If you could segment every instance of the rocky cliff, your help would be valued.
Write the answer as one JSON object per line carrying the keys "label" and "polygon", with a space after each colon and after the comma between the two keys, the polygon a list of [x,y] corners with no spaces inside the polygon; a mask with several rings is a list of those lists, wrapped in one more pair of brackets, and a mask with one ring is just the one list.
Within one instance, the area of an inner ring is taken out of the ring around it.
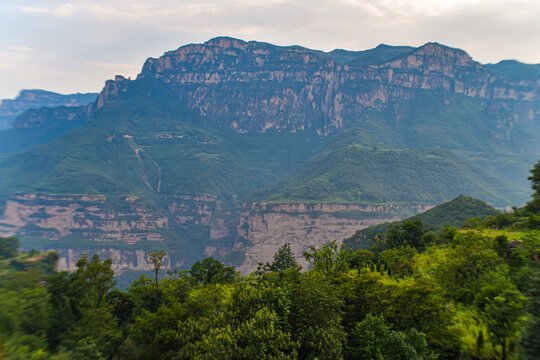
{"label": "rocky cliff", "polygon": [[[120,77],[107,81],[97,100],[89,105],[34,109],[19,116],[13,129],[0,132],[0,154],[13,154],[0,158],[0,235],[17,234],[27,246],[57,249],[62,254],[62,267],[70,270],[83,251],[114,257],[116,270],[148,270],[147,252],[164,248],[169,254],[168,266],[187,266],[204,256],[213,256],[238,266],[245,272],[255,270],[258,262],[268,262],[279,245],[288,241],[299,258],[311,246],[351,236],[356,230],[426,209],[415,204],[449,200],[472,182],[496,194],[509,193],[516,176],[523,181],[529,159],[540,151],[538,117],[540,113],[540,81],[497,75],[462,51],[431,42],[418,48],[381,46],[365,52],[334,51],[327,53],[295,46],[285,47],[218,37],[203,44],[191,44],[147,60],[136,80]],[[276,196],[275,188],[290,183],[292,190]],[[446,185],[439,180],[446,170],[454,177]],[[505,178],[501,183],[490,180],[494,170],[496,177]],[[473,166],[487,162],[483,172]],[[263,201],[282,202],[270,206]],[[439,146],[443,151],[424,149]],[[311,204],[288,204],[305,201]],[[460,166],[471,160],[471,166]]]}
{"label": "rocky cliff", "polygon": [[[264,132],[270,129],[292,132],[311,129],[323,135],[348,126],[365,124],[371,111],[390,112],[389,119],[403,119],[405,110],[403,104],[425,92],[436,93],[450,105],[450,95],[461,95],[480,100],[489,121],[490,136],[500,141],[511,140],[513,133],[536,131],[540,109],[540,80],[535,78],[515,80],[474,61],[466,52],[436,43],[428,43],[418,48],[381,46],[367,51],[351,52],[342,50],[327,53],[296,46],[282,47],[266,43],[219,37],[200,44],[190,44],[168,52],[158,58],[148,58],[136,80],[132,80],[119,76],[107,82],[95,103],[71,116],[83,116],[90,121],[107,104],[129,97],[135,82],[157,80],[171,92],[178,103],[194,109],[215,125],[239,132]],[[54,117],[49,111],[33,111],[18,122],[19,126],[34,126]],[[54,116],[66,117],[65,110]]]}
{"label": "rocky cliff", "polygon": [[340,245],[342,240],[350,236],[360,229],[385,222],[399,219],[398,213],[424,211],[432,207],[430,206],[415,205],[409,206],[387,205],[362,205],[320,204],[277,204],[273,205],[254,203],[249,206],[240,218],[237,230],[240,237],[248,240],[247,245],[239,244],[235,245],[244,247],[245,259],[239,270],[246,274],[256,270],[259,263],[272,262],[273,256],[277,249],[285,243],[290,243],[291,249],[296,256],[298,264],[305,267],[309,266],[302,254],[312,246],[319,246],[329,241],[337,240]]}
{"label": "rocky cliff", "polygon": [[[331,55],[300,47],[279,47],[264,43],[243,41],[229,38],[215,38],[203,44],[192,44],[164,54],[161,58],[147,60],[138,79],[155,78],[166,84],[176,92],[179,101],[187,104],[218,125],[234,129],[239,132],[256,131],[263,132],[269,129],[296,131],[312,128],[322,135],[362,120],[362,114],[369,109],[382,110],[390,108],[395,101],[406,101],[416,96],[418,89],[452,93],[488,100],[487,108],[500,118],[501,125],[506,121],[534,121],[539,114],[540,84],[536,81],[514,83],[496,77],[462,50],[450,48],[436,43],[430,43],[383,63],[339,63],[333,60]],[[107,83],[97,102],[98,108],[125,92],[130,84],[123,77]],[[500,112],[501,108],[514,110],[512,114]]]}
{"label": "rocky cliff", "polygon": [[318,246],[335,239],[339,241],[354,234],[356,230],[387,221],[398,220],[400,214],[424,211],[431,206],[363,205],[315,204],[282,204],[246,203],[241,208],[224,211],[217,208],[217,198],[213,196],[193,196],[179,195],[166,199],[169,211],[163,215],[149,208],[136,197],[115,198],[113,207],[111,200],[101,196],[50,196],[30,194],[13,196],[8,200],[3,214],[0,218],[0,236],[18,235],[21,239],[24,247],[54,248],[60,255],[59,269],[73,270],[78,259],[84,254],[90,255],[98,254],[103,258],[112,258],[115,272],[152,270],[147,260],[150,252],[162,248],[169,252],[164,269],[166,270],[192,263],[193,259],[181,245],[178,238],[171,238],[170,232],[191,234],[190,242],[195,242],[204,255],[228,259],[239,265],[239,270],[247,274],[257,269],[258,263],[270,261],[277,248],[288,241],[300,264],[307,266],[302,255],[311,246]]}

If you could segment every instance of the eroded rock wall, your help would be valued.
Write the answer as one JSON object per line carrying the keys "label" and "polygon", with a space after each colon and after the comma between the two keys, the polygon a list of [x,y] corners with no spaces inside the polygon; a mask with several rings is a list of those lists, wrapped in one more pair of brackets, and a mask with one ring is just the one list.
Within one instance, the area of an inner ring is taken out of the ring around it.
{"label": "eroded rock wall", "polygon": [[[165,261],[164,270],[185,266],[207,256],[225,259],[233,252],[239,255],[235,264],[242,273],[247,274],[257,269],[258,262],[271,262],[273,254],[282,244],[289,242],[301,266],[307,266],[302,254],[312,246],[318,246],[332,240],[341,240],[352,235],[356,230],[387,221],[398,220],[403,213],[409,214],[427,210],[429,206],[312,204],[279,204],[247,203],[235,210],[218,209],[216,196],[198,196],[176,195],[163,200],[168,204],[166,213],[159,213],[149,207],[136,197],[126,197],[115,199],[113,207],[110,199],[102,196],[49,196],[32,194],[13,196],[7,201],[4,212],[0,218],[0,236],[16,235],[22,239],[23,246],[30,239],[41,239],[40,246],[45,250],[54,249],[60,253],[59,269],[72,271],[83,254],[90,256],[97,254],[102,258],[112,258],[114,272],[135,271],[148,271],[153,268],[148,263],[149,252],[164,249],[170,254]],[[187,252],[181,247],[175,247],[177,238],[191,235],[193,251]]]}
{"label": "eroded rock wall", "polygon": [[316,204],[312,205],[300,204],[279,204],[275,205],[261,204],[251,204],[249,210],[241,216],[237,231],[240,236],[248,240],[248,245],[244,248],[245,260],[239,269],[242,273],[247,274],[257,269],[258,263],[272,262],[273,255],[279,247],[285,243],[289,243],[300,265],[307,268],[308,264],[302,254],[313,246],[319,246],[335,239],[340,245],[343,239],[351,236],[357,230],[388,221],[400,220],[398,213],[402,211],[419,212],[428,210],[431,206],[409,206],[385,205],[364,205]]}

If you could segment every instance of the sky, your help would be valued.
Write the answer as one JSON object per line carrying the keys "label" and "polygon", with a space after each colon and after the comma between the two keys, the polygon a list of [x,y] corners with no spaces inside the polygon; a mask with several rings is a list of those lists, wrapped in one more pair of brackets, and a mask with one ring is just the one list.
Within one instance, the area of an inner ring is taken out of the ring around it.
{"label": "sky", "polygon": [[155,57],[186,44],[203,42],[217,36],[230,36],[246,40],[264,41],[280,45],[297,45],[328,51],[338,48],[350,50],[363,50],[375,47],[379,44],[419,46],[427,42],[434,41],[467,51],[474,59],[483,63],[495,63],[504,59],[514,59],[528,63],[540,63],[540,0],[403,0],[160,0],[0,0],[0,99],[15,97],[21,89],[44,89],[62,93],[99,92],[105,81],[117,74],[134,77],[140,70],[146,58]]}

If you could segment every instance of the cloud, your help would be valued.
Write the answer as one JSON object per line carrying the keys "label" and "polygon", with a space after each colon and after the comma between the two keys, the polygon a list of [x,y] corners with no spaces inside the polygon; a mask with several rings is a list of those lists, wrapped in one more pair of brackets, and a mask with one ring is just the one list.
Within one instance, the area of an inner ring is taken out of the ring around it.
{"label": "cloud", "polygon": [[33,49],[29,47],[20,45],[12,45],[14,46],[9,46],[5,49],[8,51],[18,53],[28,53],[33,51]]}
{"label": "cloud", "polygon": [[55,16],[60,17],[70,17],[74,15],[77,11],[81,10],[82,6],[77,4],[71,3],[66,3],[59,6],[53,7],[27,6],[21,6],[20,10],[27,13],[36,14],[46,14]]}
{"label": "cloud", "polygon": [[223,35],[284,45],[294,44],[328,51],[338,48],[353,50],[364,50],[381,44],[419,46],[431,40],[466,50],[474,58],[482,62],[496,62],[505,58],[512,58],[531,63],[540,63],[540,3],[536,0],[375,0],[93,0],[8,0],[0,5],[0,93],[12,93],[28,86],[35,87],[41,86],[68,91],[97,91],[111,74],[133,75],[138,71],[147,57],[157,57],[162,53],[188,43],[203,42],[213,37]]}

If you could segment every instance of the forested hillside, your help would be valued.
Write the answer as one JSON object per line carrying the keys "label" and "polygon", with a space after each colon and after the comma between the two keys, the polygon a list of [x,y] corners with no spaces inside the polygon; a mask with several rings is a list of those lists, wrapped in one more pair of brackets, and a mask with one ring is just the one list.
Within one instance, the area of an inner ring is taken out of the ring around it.
{"label": "forested hillside", "polygon": [[403,220],[371,226],[357,231],[353,236],[344,240],[344,245],[354,249],[360,247],[370,247],[378,236],[384,236],[390,228],[396,228],[403,225],[406,221],[409,225],[420,220],[424,226],[431,231],[437,231],[448,225],[461,228],[469,218],[478,218],[481,220],[498,215],[501,212],[483,201],[462,195],[459,196],[450,201],[438,205],[431,209]]}
{"label": "forested hillside", "polygon": [[210,257],[196,263],[188,270],[163,272],[162,267],[167,258],[165,252],[153,252],[149,258],[154,270],[154,277],[142,276],[125,289],[116,288],[110,259],[102,261],[98,256],[80,258],[74,272],[53,272],[55,253],[17,254],[18,241],[14,238],[0,238],[0,320],[0,356],[9,359],[352,359],[537,359],[539,342],[540,244],[540,161],[531,172],[533,195],[528,205],[511,213],[502,213],[483,221],[479,218],[468,220],[467,230],[449,226],[437,231],[425,229],[420,219],[406,221],[367,250],[339,249],[334,241],[304,253],[311,267],[300,270],[288,244],[283,244],[270,263],[260,264],[258,271],[242,277],[235,270]]}

